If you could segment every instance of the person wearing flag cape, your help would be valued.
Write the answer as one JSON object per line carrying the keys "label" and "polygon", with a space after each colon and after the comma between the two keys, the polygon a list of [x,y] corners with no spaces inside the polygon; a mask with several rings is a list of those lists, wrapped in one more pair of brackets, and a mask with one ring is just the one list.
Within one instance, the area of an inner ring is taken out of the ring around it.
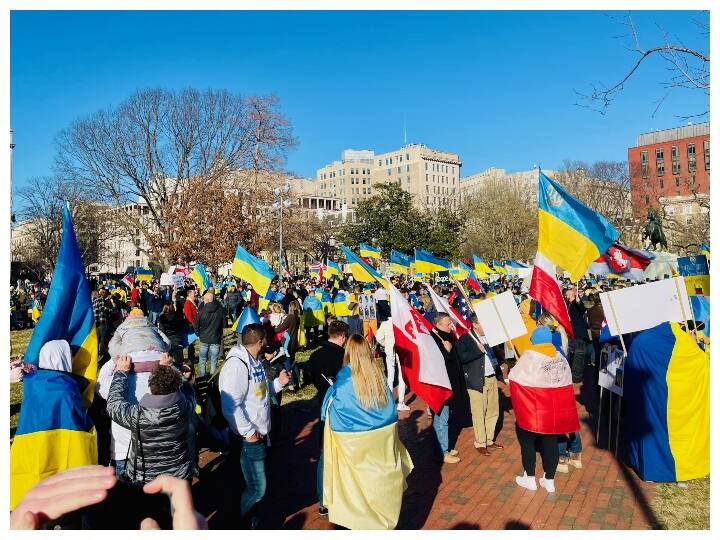
{"label": "person wearing flag cape", "polygon": [[322,405],[321,420],[325,421],[323,444],[323,505],[328,508],[330,522],[352,529],[394,529],[398,521],[407,476],[413,468],[412,460],[399,438],[397,426],[397,414],[392,396],[379,367],[373,358],[368,342],[361,335],[355,334],[348,339],[344,357],[344,365],[326,394]]}

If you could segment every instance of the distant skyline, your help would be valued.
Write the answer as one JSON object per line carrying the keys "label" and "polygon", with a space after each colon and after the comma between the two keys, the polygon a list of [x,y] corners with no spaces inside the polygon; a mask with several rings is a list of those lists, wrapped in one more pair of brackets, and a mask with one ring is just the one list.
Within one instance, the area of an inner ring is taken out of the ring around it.
{"label": "distant skyline", "polygon": [[[52,174],[55,136],[72,122],[103,108],[116,106],[137,89],[150,87],[220,89],[246,94],[276,94],[300,144],[288,155],[287,170],[314,179],[316,169],[338,159],[346,148],[386,152],[402,146],[406,128],[408,141],[458,153],[463,161],[462,177],[495,167],[512,171],[529,170],[535,163],[556,170],[564,160],[624,160],[639,133],[687,124],[681,117],[708,110],[708,98],[698,91],[671,91],[653,117],[657,103],[667,92],[661,85],[669,76],[659,57],[643,65],[604,115],[575,105],[578,92],[590,92],[592,84],[617,82],[637,58],[623,46],[621,14],[594,11],[562,12],[415,12],[411,11],[187,12],[162,11],[132,12],[14,11],[11,15],[11,122],[16,146],[13,156],[15,189],[32,177]],[[632,13],[643,46],[649,47],[661,40],[659,25],[691,47],[708,50],[708,37],[702,35],[692,20],[706,20],[706,12],[640,12]]]}

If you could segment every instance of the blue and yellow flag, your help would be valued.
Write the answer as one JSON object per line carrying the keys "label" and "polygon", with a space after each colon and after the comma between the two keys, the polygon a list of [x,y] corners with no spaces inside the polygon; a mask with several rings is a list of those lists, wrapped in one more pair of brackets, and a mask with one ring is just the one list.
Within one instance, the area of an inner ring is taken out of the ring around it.
{"label": "blue and yellow flag", "polygon": [[232,265],[231,272],[233,275],[242,279],[251,284],[253,288],[261,298],[266,295],[275,274],[265,261],[251,254],[238,243],[234,260]]}
{"label": "blue and yellow flag", "polygon": [[358,247],[359,251],[360,257],[366,258],[381,259],[381,249],[368,244],[360,243]]}
{"label": "blue and yellow flag", "polygon": [[345,246],[340,245],[340,247],[350,267],[351,272],[355,280],[363,283],[377,282],[386,287],[387,282],[380,274],[361,259]]}
{"label": "blue and yellow flag", "polygon": [[348,298],[347,294],[343,291],[338,291],[335,296],[333,300],[334,310],[334,314],[338,317],[346,317],[350,315],[350,312],[348,304]]}
{"label": "blue and yellow flag", "polygon": [[705,243],[701,243],[700,245],[699,243],[700,253],[701,255],[705,255],[709,261],[710,259],[710,249],[709,244]]}
{"label": "blue and yellow flag", "polygon": [[189,275],[195,284],[200,294],[203,294],[206,290],[210,288],[212,284],[206,272],[204,265],[200,264],[196,264],[193,270]]}
{"label": "blue and yellow flag", "polygon": [[396,250],[392,250],[390,255],[389,264],[390,269],[393,273],[398,274],[408,274],[410,271],[410,267],[412,263],[412,257]]}
{"label": "blue and yellow flag", "polygon": [[153,277],[153,272],[151,268],[139,267],[136,270],[136,282],[140,282],[144,281],[148,282],[152,281]]}
{"label": "blue and yellow flag", "polygon": [[39,369],[26,375],[23,380],[23,396],[17,429],[10,451],[10,510],[14,509],[29,489],[41,480],[57,473],[75,467],[98,463],[96,430],[81,397],[81,380],[66,372],[44,369]]}
{"label": "blue and yellow flag", "polygon": [[484,263],[480,257],[473,255],[473,262],[474,268],[476,273],[479,278],[488,278],[489,274],[494,273],[494,270]]}
{"label": "blue and yellow flag", "polygon": [[454,267],[450,268],[449,274],[455,279],[459,281],[463,281],[468,278],[472,270],[472,269],[461,261]]}
{"label": "blue and yellow flag", "polygon": [[601,215],[595,212],[573,197],[560,185],[549,178],[539,171],[538,195],[538,251],[554,263],[570,273],[571,281],[576,282],[584,276],[590,264],[601,256],[619,237],[618,231]]}
{"label": "blue and yellow flag", "polygon": [[98,344],[89,286],[85,276],[83,264],[73,227],[69,209],[66,204],[63,210],[63,231],[55,267],[46,302],[42,314],[32,334],[24,356],[26,362],[38,365],[40,350],[46,342],[56,340],[64,340],[69,343],[73,355],[71,372],[86,379],[90,382],[82,395],[87,408],[92,402],[97,374]]}
{"label": "blue and yellow flag", "polygon": [[439,258],[424,250],[419,249],[415,249],[415,271],[425,274],[429,274],[440,271],[449,270],[450,264],[446,259]]}
{"label": "blue and yellow flag", "polygon": [[491,264],[493,272],[498,274],[505,275],[507,274],[507,271],[502,263],[493,259],[492,258]]}
{"label": "blue and yellow flag", "polygon": [[308,295],[303,302],[303,326],[306,328],[314,327],[325,324],[325,315],[322,302],[316,295]]}
{"label": "blue and yellow flag", "polygon": [[324,309],[325,313],[335,315],[333,300],[331,296],[327,291],[323,290],[321,293],[321,297],[320,299]]}
{"label": "blue and yellow flag", "polygon": [[325,274],[326,277],[337,276],[342,276],[342,271],[339,264],[327,258],[327,262]]}
{"label": "blue and yellow flag", "polygon": [[623,393],[626,410],[632,413],[625,416],[624,431],[628,449],[629,462],[643,481],[675,482],[701,478],[709,474],[710,452],[709,354],[700,349],[692,337],[682,330],[678,323],[666,322],[643,332],[634,338],[624,365]]}

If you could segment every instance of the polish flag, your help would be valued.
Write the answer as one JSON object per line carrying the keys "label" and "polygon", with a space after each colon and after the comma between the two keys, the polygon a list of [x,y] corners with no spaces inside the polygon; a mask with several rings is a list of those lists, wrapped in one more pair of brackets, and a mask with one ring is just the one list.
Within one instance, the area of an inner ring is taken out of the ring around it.
{"label": "polish flag", "polygon": [[430,332],[432,327],[416,309],[411,306],[394,286],[388,280],[389,286],[393,328],[395,339],[395,350],[399,357],[403,375],[411,390],[425,402],[436,414],[452,394],[451,386],[445,365],[444,358]]}
{"label": "polish flag", "polygon": [[574,336],[567,307],[559,285],[555,277],[555,265],[541,253],[537,252],[536,256],[529,288],[529,295],[543,306],[544,309],[554,316],[557,320],[564,328],[571,339]]}
{"label": "polish flag", "polygon": [[436,311],[448,313],[453,322],[454,332],[457,338],[469,332],[470,328],[470,324],[462,317],[458,311],[449,304],[448,300],[438,295],[430,285],[425,284],[432,300]]}
{"label": "polish flag", "polygon": [[573,433],[579,430],[579,423],[569,363],[551,344],[540,344],[526,350],[511,370],[508,377],[512,404],[517,425],[521,428],[534,433],[545,434],[560,434]]}

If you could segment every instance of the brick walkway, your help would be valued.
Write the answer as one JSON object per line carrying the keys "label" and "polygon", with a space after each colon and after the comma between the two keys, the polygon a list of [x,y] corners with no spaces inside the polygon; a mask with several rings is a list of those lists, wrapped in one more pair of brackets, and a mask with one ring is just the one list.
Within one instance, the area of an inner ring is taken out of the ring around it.
{"label": "brick walkway", "polygon": [[[522,473],[519,447],[514,434],[514,416],[510,409],[507,386],[501,385],[504,425],[497,440],[506,446],[504,450],[496,450],[488,457],[478,455],[473,446],[472,428],[463,428],[456,445],[462,461],[457,464],[437,464],[432,459],[434,432],[422,401],[413,397],[408,399],[411,410],[400,414],[400,436],[413,458],[415,468],[409,477],[398,529],[650,529],[658,527],[648,505],[654,491],[653,484],[644,483],[608,451],[596,446],[589,413],[583,405],[578,405],[582,426],[583,470],[571,469],[569,474],[556,473],[556,492],[550,496],[540,486],[535,493],[517,487],[514,476]],[[317,406],[314,400],[283,405],[282,441],[270,458],[270,483],[265,513],[265,527],[295,529],[333,529],[333,525],[318,516],[315,489],[315,473],[319,442],[319,425],[312,418]],[[198,509],[208,515],[211,528],[237,528],[238,491],[229,487],[238,485],[223,458],[203,453],[204,476],[193,488]],[[583,392],[579,399],[593,409],[592,399]],[[540,456],[536,469],[541,474]]]}

